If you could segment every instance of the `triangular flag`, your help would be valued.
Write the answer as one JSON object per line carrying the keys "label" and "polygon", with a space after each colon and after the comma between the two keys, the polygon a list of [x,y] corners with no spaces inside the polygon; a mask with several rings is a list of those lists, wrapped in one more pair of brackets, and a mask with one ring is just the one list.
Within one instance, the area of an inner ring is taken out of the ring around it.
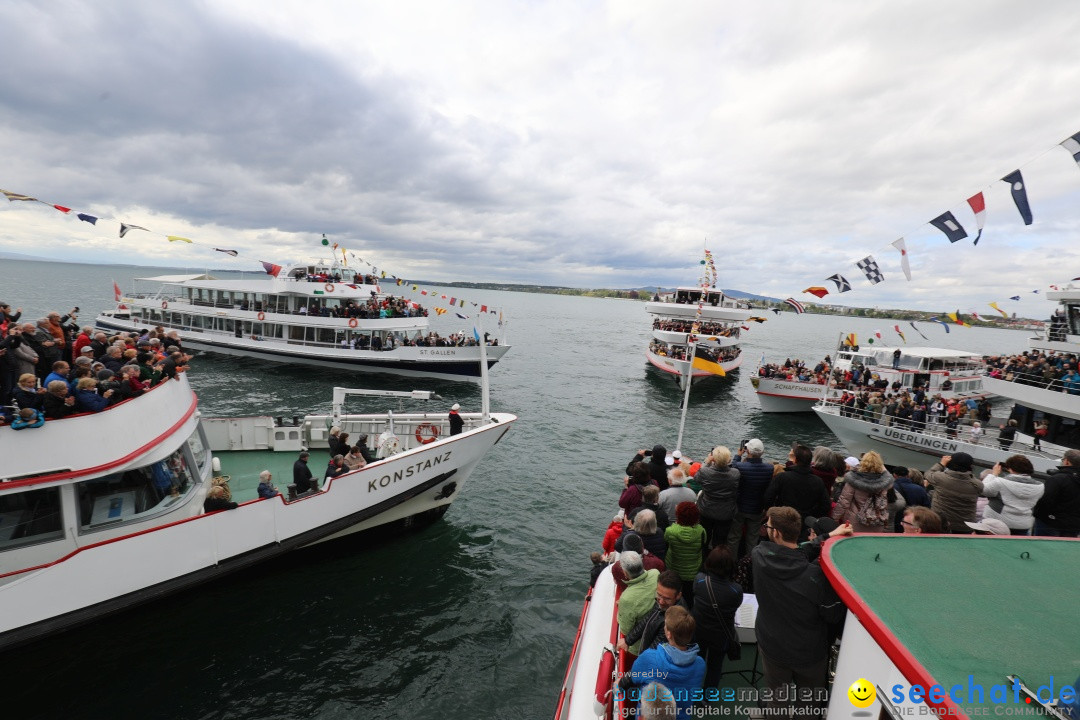
{"label": "triangular flag", "polygon": [[16,193],[4,190],[0,190],[0,192],[8,198],[8,200],[12,202],[17,201],[33,201],[37,202],[37,199],[29,196]]}
{"label": "triangular flag", "polygon": [[823,287],[817,286],[812,286],[801,292],[812,294],[819,298],[822,298],[828,294],[829,294],[827,289]]}
{"label": "triangular flag", "polygon": [[911,281],[911,274],[908,255],[904,238],[902,237],[892,243],[892,245],[900,252],[902,269],[907,280]]}
{"label": "triangular flag", "polygon": [[[128,231],[133,230],[140,230],[147,231],[147,229],[143,227],[134,225],[129,225],[122,222],[120,224],[119,235],[120,239],[124,237]],[[169,236],[171,241],[172,237],[173,236]],[[190,243],[190,240],[186,241]]]}
{"label": "triangular flag", "polygon": [[980,192],[975,195],[967,199],[967,201],[973,212],[976,220],[978,232],[972,244],[977,245],[985,225],[985,203],[983,193]]}
{"label": "triangular flag", "polygon": [[843,293],[851,290],[851,284],[845,277],[837,273],[827,278],[827,280],[832,281],[836,284],[838,293]]}
{"label": "triangular flag", "polygon": [[230,249],[213,248],[216,251],[221,252],[229,255],[234,257],[238,257],[238,251]]}
{"label": "triangular flag", "polygon": [[1016,301],[1018,301],[1021,299],[1019,295],[1015,295],[1017,296],[1011,296],[1009,299]]}
{"label": "triangular flag", "polygon": [[996,302],[990,302],[988,305],[997,311],[1006,319],[1008,319],[1008,314],[999,307]]}
{"label": "triangular flag", "polygon": [[469,316],[461,313],[455,313],[456,316],[461,319],[469,319]]}
{"label": "triangular flag", "polygon": [[915,321],[910,321],[909,323],[912,328],[913,329],[926,341],[929,339],[924,335],[921,332],[917,327],[914,322]]}
{"label": "triangular flag", "polygon": [[967,233],[958,222],[952,212],[949,211],[933,219],[929,223],[947,235],[950,242],[954,243],[966,237]]}
{"label": "triangular flag", "polygon": [[166,239],[170,242],[182,242],[192,244],[192,240],[185,237],[178,236],[172,235],[168,235]]}
{"label": "triangular flag", "polygon": [[57,205],[53,205],[54,208],[63,213],[66,214],[71,212],[71,209],[63,206]]}
{"label": "triangular flag", "polygon": [[1002,178],[1002,181],[1009,183],[1012,196],[1025,225],[1031,225],[1033,221],[1033,217],[1031,211],[1026,192],[1026,188],[1020,170],[1017,170],[1012,173]]}

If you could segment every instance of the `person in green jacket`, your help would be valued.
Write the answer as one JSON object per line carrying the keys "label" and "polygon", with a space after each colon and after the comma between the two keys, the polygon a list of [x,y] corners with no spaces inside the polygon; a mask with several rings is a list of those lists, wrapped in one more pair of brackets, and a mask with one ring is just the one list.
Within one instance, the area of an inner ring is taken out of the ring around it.
{"label": "person in green jacket", "polygon": [[[626,587],[619,599],[617,617],[620,633],[624,635],[630,632],[636,623],[652,609],[655,600],[659,571],[655,569],[644,570],[641,554],[631,551],[623,551],[619,557],[619,562],[627,578]],[[641,644],[640,640],[629,648],[629,652],[635,655],[640,654]]]}
{"label": "person in green jacket", "polygon": [[683,585],[682,593],[691,608],[693,603],[693,585],[697,574],[701,567],[707,536],[706,532],[700,522],[700,512],[695,502],[681,502],[676,507],[675,524],[668,527],[665,533],[665,539],[668,545],[665,561],[666,567],[678,573]]}

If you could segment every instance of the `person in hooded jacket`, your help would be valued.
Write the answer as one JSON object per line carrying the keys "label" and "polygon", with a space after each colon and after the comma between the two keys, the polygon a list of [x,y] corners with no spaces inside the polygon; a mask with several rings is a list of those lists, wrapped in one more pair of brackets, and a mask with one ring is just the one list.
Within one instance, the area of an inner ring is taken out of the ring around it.
{"label": "person in hooded jacket", "polygon": [[639,450],[627,466],[626,472],[629,476],[634,463],[646,462],[652,481],[663,491],[669,487],[667,475],[668,467],[666,460],[667,452],[665,446],[657,444],[651,451]]}
{"label": "person in hooded jacket", "polygon": [[975,522],[978,499],[983,490],[983,482],[972,473],[973,460],[970,454],[961,452],[953,455],[946,455],[925,473],[925,482],[931,491],[931,508],[942,520],[948,531],[954,534],[969,534],[970,530],[964,523]]}
{"label": "person in hooded jacket", "polygon": [[643,651],[632,666],[630,677],[636,681],[647,683],[654,678],[663,678],[662,683],[671,693],[675,700],[679,718],[688,717],[694,704],[692,699],[695,692],[701,689],[705,671],[705,662],[699,655],[699,646],[692,642],[696,628],[695,620],[684,607],[674,605],[666,610],[664,631],[667,642],[655,648]]}
{"label": "person in hooded jacket", "polygon": [[836,505],[830,516],[840,524],[850,524],[854,532],[859,533],[885,532],[889,515],[889,505],[888,492],[892,487],[894,480],[892,474],[885,469],[881,456],[875,451],[869,451],[863,455],[857,468],[845,474],[843,486]]}
{"label": "person in hooded jacket", "polygon": [[1035,519],[1033,534],[1039,536],[1074,537],[1080,536],[1080,450],[1070,449],[1065,452],[1061,463],[1045,482],[1045,492],[1036,504],[1033,511]]}
{"label": "person in hooded jacket", "polygon": [[983,519],[996,519],[1005,522],[1013,535],[1028,535],[1034,523],[1033,510],[1038,500],[1044,495],[1045,487],[1042,482],[1032,477],[1034,469],[1029,459],[1022,455],[1014,455],[995,465],[989,473],[983,477],[983,496],[991,499],[983,512]]}
{"label": "person in hooded jacket", "polygon": [[736,512],[736,500],[740,477],[739,471],[731,465],[731,451],[726,447],[717,445],[707,457],[705,465],[697,472],[696,479],[701,485],[702,491],[697,501],[701,523],[707,534],[707,541],[710,548],[727,542],[729,531]]}

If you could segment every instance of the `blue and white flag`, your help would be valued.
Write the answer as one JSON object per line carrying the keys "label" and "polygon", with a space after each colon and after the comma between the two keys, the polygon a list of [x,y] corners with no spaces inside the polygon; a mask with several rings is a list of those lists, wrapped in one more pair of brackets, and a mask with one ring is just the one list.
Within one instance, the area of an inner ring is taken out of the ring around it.
{"label": "blue and white flag", "polygon": [[851,284],[846,278],[838,273],[832,275],[826,279],[833,282],[836,284],[838,293],[843,293],[851,290]]}
{"label": "blue and white flag", "polygon": [[1080,167],[1080,133],[1077,133],[1059,144],[1072,154],[1074,160]]}
{"label": "blue and white flag", "polygon": [[877,284],[883,281],[883,276],[878,265],[872,256],[869,256],[855,263],[872,284]]}
{"label": "blue and white flag", "polygon": [[960,225],[951,211],[949,211],[930,221],[930,224],[946,234],[950,242],[954,243],[968,236],[964,228]]}
{"label": "blue and white flag", "polygon": [[480,335],[476,327],[474,325],[473,329],[474,337],[478,344],[479,343],[481,342]]}
{"label": "blue and white flag", "polygon": [[1025,225],[1031,225],[1033,221],[1033,217],[1028,200],[1025,185],[1020,170],[1017,170],[1012,173],[1002,178],[1002,181],[1009,183],[1013,199],[1022,218]]}

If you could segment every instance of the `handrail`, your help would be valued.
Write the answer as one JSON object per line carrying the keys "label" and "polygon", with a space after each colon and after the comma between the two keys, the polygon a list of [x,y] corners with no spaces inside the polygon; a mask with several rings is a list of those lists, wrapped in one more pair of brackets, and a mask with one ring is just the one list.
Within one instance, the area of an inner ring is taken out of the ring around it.
{"label": "handrail", "polygon": [[1072,394],[1080,394],[1080,381],[1075,380],[1065,381],[1055,378],[1047,379],[1041,375],[1021,371],[1012,373],[1012,378],[1002,375],[995,375],[991,372],[986,373],[987,377],[997,380],[1047,390]]}

